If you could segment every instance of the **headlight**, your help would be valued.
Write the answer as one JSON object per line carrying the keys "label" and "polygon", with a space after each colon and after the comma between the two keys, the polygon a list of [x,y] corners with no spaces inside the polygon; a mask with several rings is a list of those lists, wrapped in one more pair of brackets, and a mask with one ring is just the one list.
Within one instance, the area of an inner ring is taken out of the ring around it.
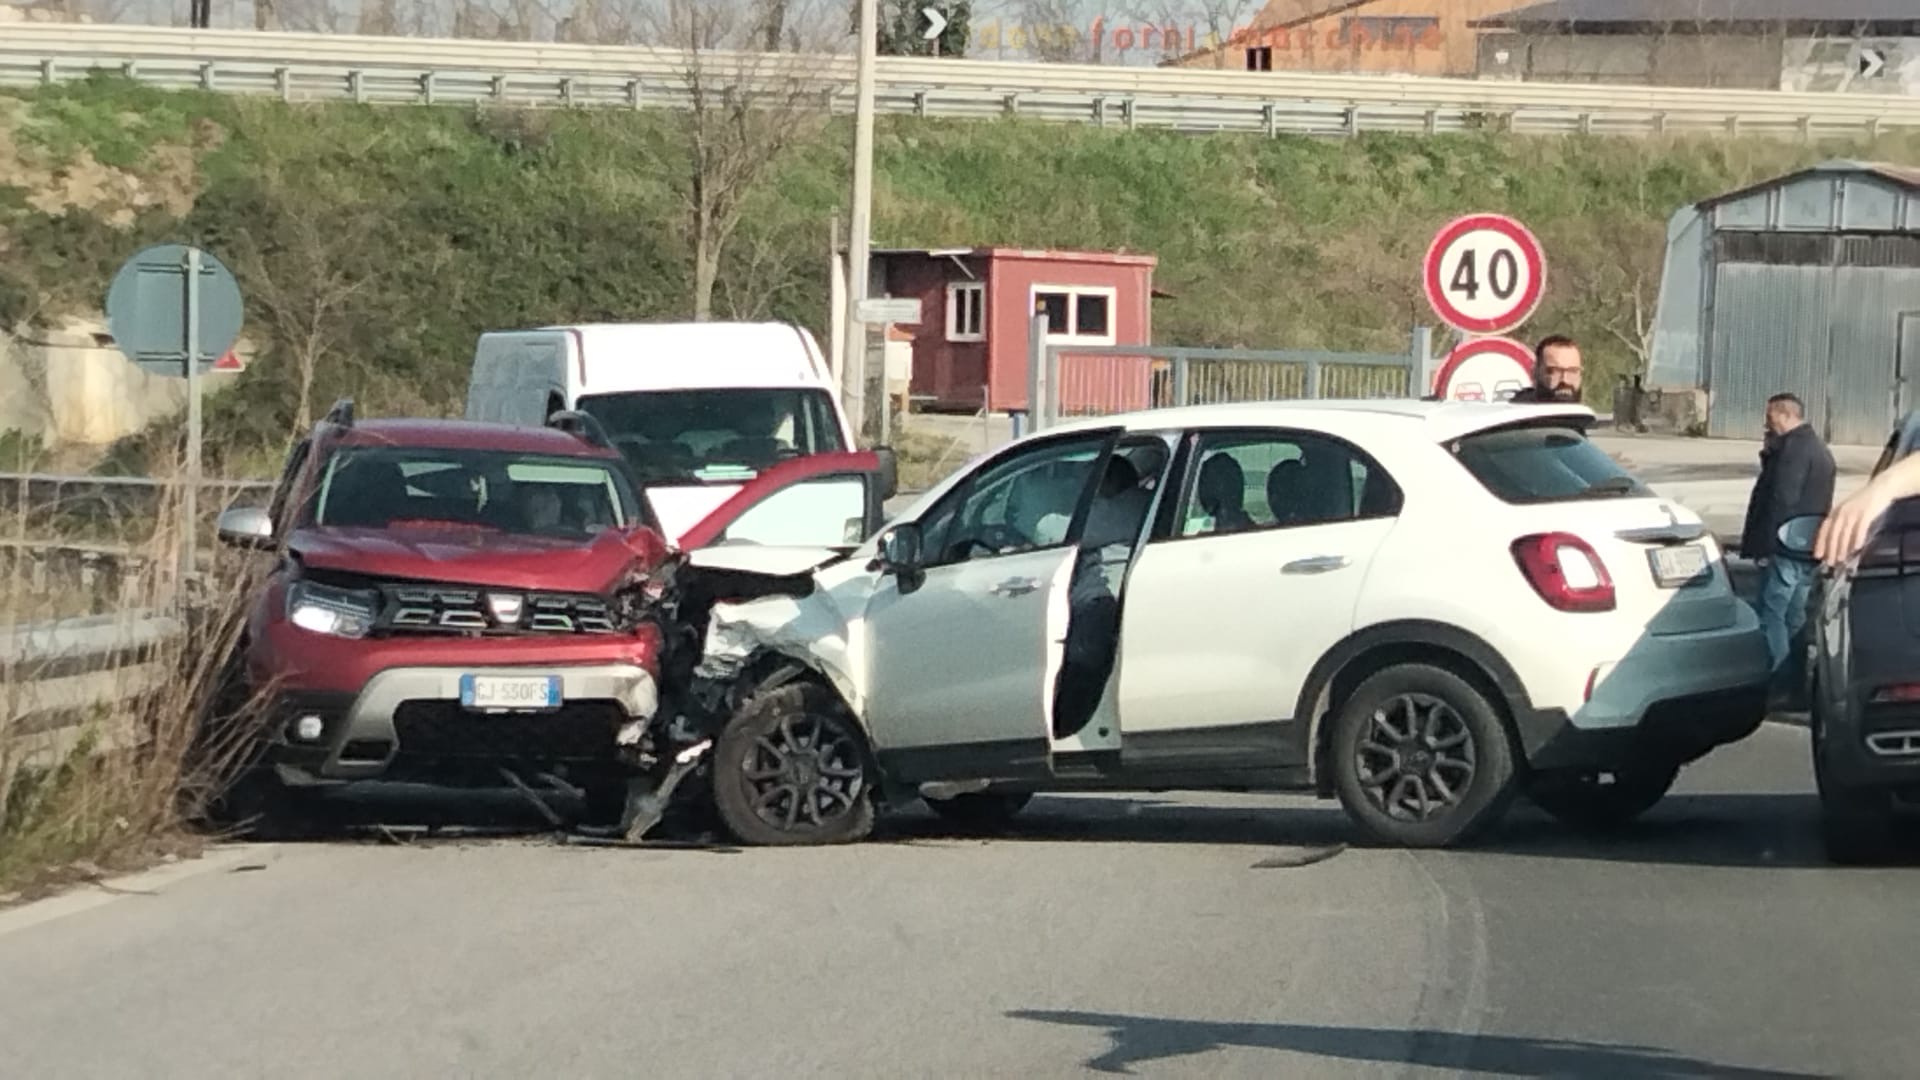
{"label": "headlight", "polygon": [[369,632],[378,613],[378,596],[373,592],[341,589],[303,581],[292,584],[288,593],[288,618],[295,626],[311,632],[351,638],[362,638]]}

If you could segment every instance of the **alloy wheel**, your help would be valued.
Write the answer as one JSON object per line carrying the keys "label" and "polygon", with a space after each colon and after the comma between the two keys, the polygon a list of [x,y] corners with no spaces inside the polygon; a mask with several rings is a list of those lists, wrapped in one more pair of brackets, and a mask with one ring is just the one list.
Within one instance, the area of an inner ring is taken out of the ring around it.
{"label": "alloy wheel", "polygon": [[861,747],[852,731],[835,718],[811,714],[785,715],[774,729],[755,737],[741,767],[748,784],[752,811],[765,824],[784,831],[822,828],[854,812],[867,791]]}
{"label": "alloy wheel", "polygon": [[1376,808],[1399,821],[1426,821],[1453,810],[1464,800],[1476,774],[1477,752],[1471,729],[1459,712],[1438,696],[1409,692],[1392,697],[1373,712],[1358,746],[1357,771],[1360,785]]}

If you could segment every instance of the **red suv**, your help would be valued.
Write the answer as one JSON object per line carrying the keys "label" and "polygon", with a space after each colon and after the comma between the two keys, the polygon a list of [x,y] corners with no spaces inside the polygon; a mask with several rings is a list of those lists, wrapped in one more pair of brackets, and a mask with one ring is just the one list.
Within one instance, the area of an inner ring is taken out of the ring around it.
{"label": "red suv", "polygon": [[877,529],[892,470],[873,452],[807,456],[769,469],[682,537],[663,538],[625,462],[590,417],[558,413],[547,429],[439,420],[354,420],[351,402],[342,402],[292,451],[270,507],[229,509],[219,523],[224,543],[279,551],[281,557],[247,616],[242,647],[245,690],[265,701],[269,719],[253,741],[254,762],[236,787],[250,811],[274,819],[295,790],[371,780],[498,788],[510,782],[580,791],[593,819],[619,819],[631,779],[654,769],[652,721],[671,720],[704,640],[706,606],[691,612],[665,594],[677,543],[693,547],[723,541],[727,524],[802,481],[834,482],[805,496],[815,506],[825,490],[850,510],[841,543],[854,545]]}

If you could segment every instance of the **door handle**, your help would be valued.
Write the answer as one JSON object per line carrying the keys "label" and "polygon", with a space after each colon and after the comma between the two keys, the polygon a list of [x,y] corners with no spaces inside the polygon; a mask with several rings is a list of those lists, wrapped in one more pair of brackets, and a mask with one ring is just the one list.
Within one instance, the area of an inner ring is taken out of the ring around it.
{"label": "door handle", "polygon": [[1325,573],[1345,567],[1348,563],[1347,557],[1336,555],[1327,555],[1300,559],[1289,562],[1282,567],[1282,573],[1303,574]]}
{"label": "door handle", "polygon": [[990,590],[991,594],[1011,597],[1023,595],[1036,590],[1039,586],[1038,580],[1030,577],[1023,578],[1010,578],[994,585]]}

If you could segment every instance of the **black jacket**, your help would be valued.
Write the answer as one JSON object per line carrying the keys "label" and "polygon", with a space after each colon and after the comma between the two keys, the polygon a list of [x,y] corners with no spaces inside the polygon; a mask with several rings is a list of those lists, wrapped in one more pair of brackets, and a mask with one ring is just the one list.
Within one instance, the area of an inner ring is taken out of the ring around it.
{"label": "black jacket", "polygon": [[1831,509],[1837,471],[1832,453],[1808,423],[1804,424],[1783,435],[1769,436],[1761,452],[1761,472],[1751,496],[1741,540],[1741,553],[1750,559],[1772,556],[1779,525],[1795,517],[1813,514],[1825,514]]}

